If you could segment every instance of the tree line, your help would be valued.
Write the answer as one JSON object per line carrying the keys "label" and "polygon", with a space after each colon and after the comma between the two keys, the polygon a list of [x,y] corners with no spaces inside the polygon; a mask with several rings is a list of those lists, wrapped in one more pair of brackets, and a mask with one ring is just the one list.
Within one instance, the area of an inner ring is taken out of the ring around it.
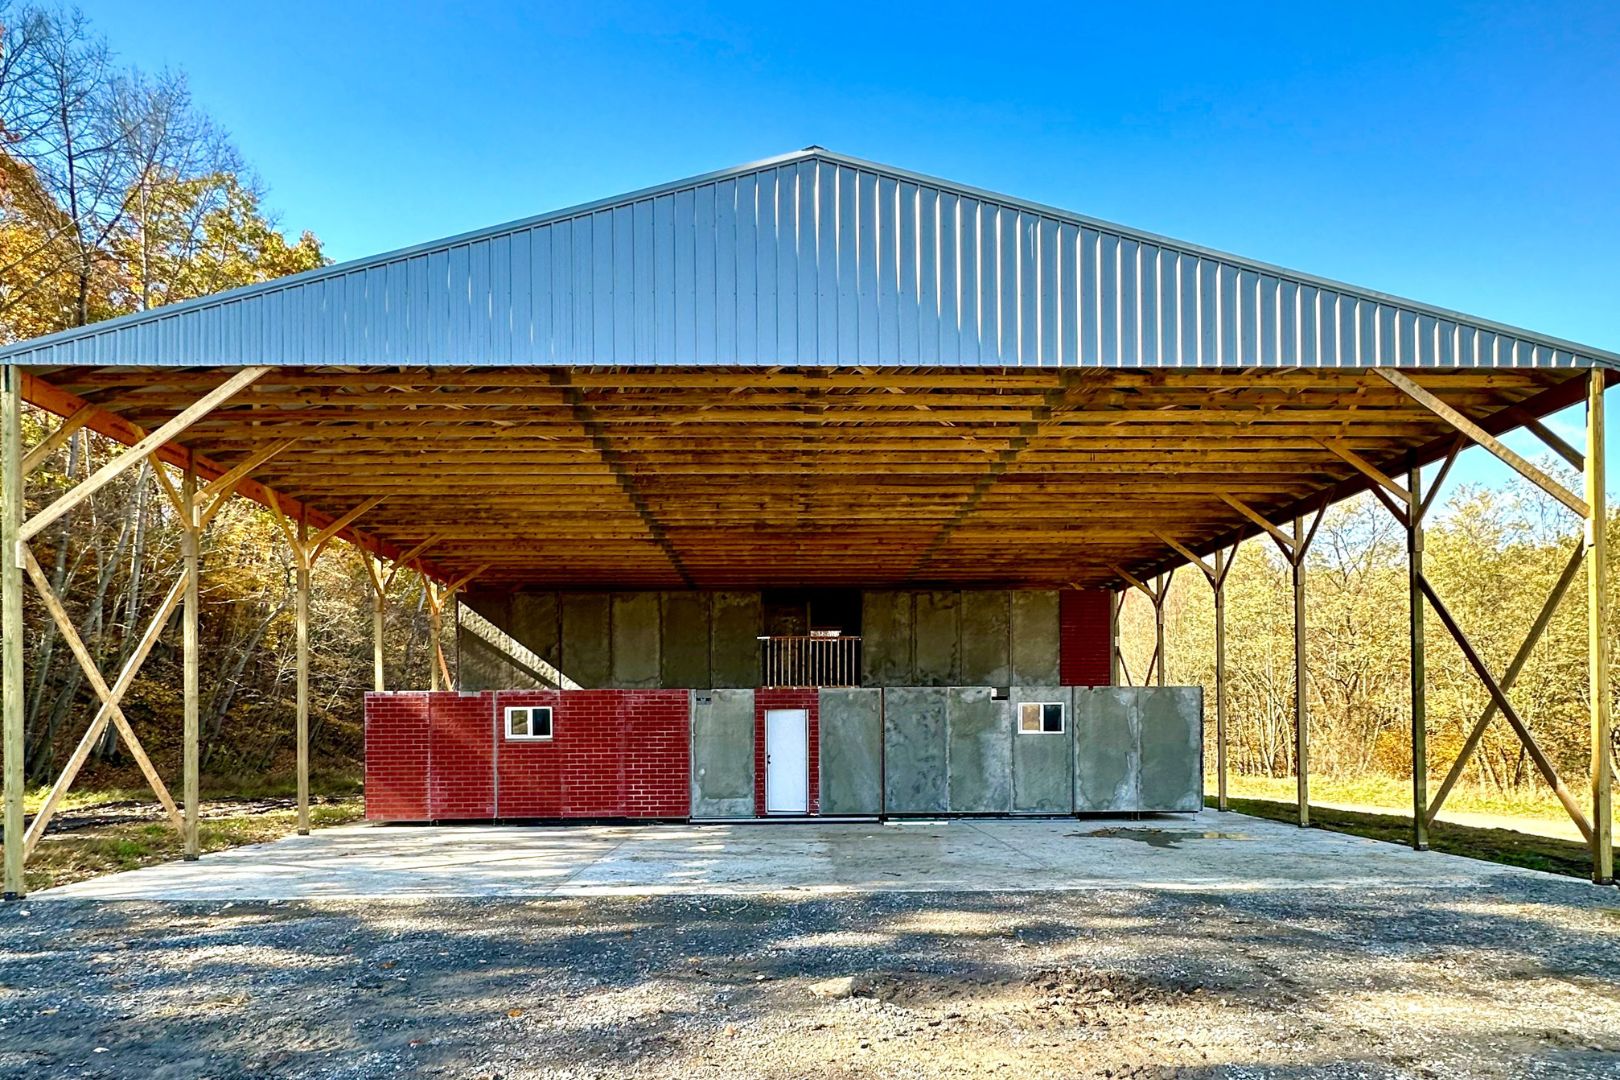
{"label": "tree line", "polygon": [[[1306,559],[1307,694],[1311,775],[1340,780],[1411,777],[1406,532],[1383,507],[1364,494],[1328,509]],[[1437,506],[1425,532],[1425,572],[1494,675],[1502,676],[1580,540],[1580,525],[1561,505],[1528,482],[1516,481],[1503,489],[1463,485]],[[1265,537],[1243,543],[1227,582],[1227,676],[1229,768],[1234,776],[1287,777],[1295,773],[1292,567]],[[1509,695],[1534,736],[1573,791],[1588,786],[1590,739],[1585,573],[1568,591]],[[1429,775],[1443,777],[1490,698],[1434,612],[1425,611]],[[1214,768],[1214,621],[1210,587],[1200,572],[1185,566],[1176,572],[1165,606],[1169,681],[1206,686],[1206,765]],[[1513,795],[1543,786],[1521,742],[1498,715],[1471,761],[1463,781],[1492,794]],[[1153,648],[1153,615],[1144,598],[1135,597],[1122,612],[1121,638],[1129,669],[1140,682]],[[1541,467],[1578,489],[1578,477],[1550,459]],[[1610,547],[1620,542],[1620,516],[1610,515]],[[1617,598],[1611,581],[1611,620]]]}
{"label": "tree line", "polygon": [[[183,72],[149,72],[120,63],[110,44],[77,9],[0,2],[0,342],[19,340],[322,266],[328,262],[312,231],[289,238],[263,207],[264,187],[224,129],[193,99]],[[205,535],[202,566],[203,764],[214,775],[264,775],[285,771],[292,752],[293,566],[284,545],[262,507],[234,499]],[[102,672],[116,672],[129,657],[180,568],[179,524],[146,464],[101,490],[35,545],[42,565]],[[314,758],[352,766],[359,753],[359,701],[370,685],[370,600],[364,567],[329,557],[315,569],[312,616]],[[92,715],[98,700],[42,605],[30,596],[26,605],[26,770],[31,782],[48,782]],[[161,768],[179,762],[179,630],[171,625],[124,700],[126,714]],[[425,683],[428,631],[414,574],[401,574],[394,590],[387,629],[394,677],[413,685]],[[71,436],[29,479],[30,513],[88,475],[122,448],[88,431]],[[121,779],[130,765],[110,728],[89,765],[90,778]],[[24,417],[25,446],[45,437],[56,419],[29,408]]]}

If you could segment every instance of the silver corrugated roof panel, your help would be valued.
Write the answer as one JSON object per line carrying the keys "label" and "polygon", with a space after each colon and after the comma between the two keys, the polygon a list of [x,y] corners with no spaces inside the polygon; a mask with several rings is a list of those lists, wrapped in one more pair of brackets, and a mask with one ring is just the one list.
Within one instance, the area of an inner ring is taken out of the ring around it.
{"label": "silver corrugated roof panel", "polygon": [[31,365],[536,365],[547,364],[1239,366],[1560,367],[1620,364],[1620,355],[1245,259],[1046,207],[811,148],[794,154],[16,344],[0,351],[0,360]]}

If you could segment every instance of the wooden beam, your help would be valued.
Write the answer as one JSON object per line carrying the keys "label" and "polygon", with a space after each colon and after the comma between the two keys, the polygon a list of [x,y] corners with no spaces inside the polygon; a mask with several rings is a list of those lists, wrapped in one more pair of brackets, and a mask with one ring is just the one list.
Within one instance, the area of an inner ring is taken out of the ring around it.
{"label": "wooden beam", "polygon": [[306,545],[310,550],[311,563],[318,558],[328,541],[361,516],[385,500],[386,495],[377,495],[365,500],[326,526]]}
{"label": "wooden beam", "polygon": [[1587,440],[1585,486],[1588,509],[1585,525],[1588,581],[1588,607],[1589,692],[1591,719],[1591,787],[1593,803],[1593,881],[1602,885],[1614,881],[1613,844],[1613,811],[1612,732],[1609,639],[1608,557],[1606,491],[1604,372],[1594,369],[1588,376]]}
{"label": "wooden beam", "polygon": [[309,626],[310,563],[306,521],[299,520],[295,539],[283,518],[283,525],[297,552],[295,572],[296,715],[295,720],[297,805],[296,830],[299,836],[310,833],[309,800]]}
{"label": "wooden beam", "polygon": [[84,405],[63,419],[61,423],[39,443],[29,450],[23,458],[21,464],[21,474],[24,480],[49,458],[52,454],[87,424],[93,413],[92,407]]}
{"label": "wooden beam", "polygon": [[384,657],[384,638],[386,591],[378,565],[378,560],[369,553],[357,548],[357,552],[366,570],[371,589],[373,612],[373,646],[374,692],[383,692],[386,687]]}
{"label": "wooden beam", "polygon": [[197,494],[197,501],[203,505],[227,498],[234,493],[238,484],[275,457],[298,442],[295,437],[272,443],[249,454],[247,458],[233,466],[223,474],[204,486]]}
{"label": "wooden beam", "polygon": [[1422,484],[1421,469],[1414,466],[1409,474],[1408,513],[1405,523],[1408,562],[1409,650],[1409,685],[1413,819],[1411,841],[1414,850],[1427,850],[1429,843],[1429,819],[1427,815],[1426,662],[1423,599],[1420,583],[1423,574],[1424,536],[1421,513],[1422,501]]}
{"label": "wooden beam", "polygon": [[1240,500],[1225,491],[1216,491],[1216,496],[1223,502],[1237,511],[1252,523],[1261,528],[1289,554],[1293,551],[1294,539]]}
{"label": "wooden beam", "polygon": [[[181,549],[185,585],[182,621],[182,684],[183,702],[182,737],[183,860],[191,861],[199,858],[200,782],[199,712],[200,708],[200,641],[199,637],[200,603],[199,589],[201,530],[195,468],[188,465],[182,477],[182,488],[175,499],[176,507],[181,516]],[[153,468],[160,473],[166,468],[157,461]]]}
{"label": "wooden beam", "polygon": [[1215,661],[1217,776],[1217,810],[1228,811],[1226,643],[1226,609],[1224,583],[1238,549],[1234,546],[1229,557],[1224,548],[1215,550],[1215,573],[1210,577],[1214,604],[1214,639]]}
{"label": "wooden beam", "polygon": [[1504,444],[1472,420],[1400,372],[1386,368],[1374,368],[1375,372],[1482,446],[1545,492],[1585,519],[1589,513],[1588,503]]}
{"label": "wooden beam", "polygon": [[1202,571],[1212,584],[1219,572],[1218,563],[1212,565],[1186,547],[1169,535],[1158,530],[1153,530],[1153,534],[1184,557],[1190,563]]}
{"label": "wooden beam", "polygon": [[1320,444],[1387,491],[1403,503],[1409,504],[1413,502],[1412,493],[1374,466],[1342,441],[1337,439],[1318,439]]}
{"label": "wooden beam", "polygon": [[142,439],[128,450],[114,458],[25,523],[19,538],[26,542],[158,448],[171,441],[198,420],[251,383],[271,368],[263,366],[243,368],[220,385]]}
{"label": "wooden beam", "polygon": [[21,444],[21,370],[15,365],[0,365],[0,756],[3,760],[3,897],[14,901],[24,895],[24,705],[23,604],[20,531],[24,513],[24,489]]}
{"label": "wooden beam", "polygon": [[1294,643],[1294,713],[1297,789],[1297,820],[1300,827],[1310,826],[1308,710],[1308,669],[1306,645],[1306,590],[1304,554],[1310,538],[1303,535],[1302,519],[1295,517],[1290,547],[1294,554],[1292,561],[1292,588]]}

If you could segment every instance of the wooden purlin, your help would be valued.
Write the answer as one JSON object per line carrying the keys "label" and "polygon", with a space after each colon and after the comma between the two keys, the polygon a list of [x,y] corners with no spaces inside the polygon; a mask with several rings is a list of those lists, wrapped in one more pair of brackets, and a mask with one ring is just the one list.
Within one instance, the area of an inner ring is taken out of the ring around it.
{"label": "wooden purlin", "polygon": [[[91,403],[56,387],[42,377],[24,371],[21,379],[22,397],[26,403],[63,417],[71,416]],[[170,442],[156,449],[152,456],[181,470],[192,464],[199,479],[212,482],[226,475],[232,467],[221,464],[202,452],[194,452],[185,446]],[[139,442],[146,431],[117,414],[98,406],[91,406],[91,411],[81,426],[130,447]],[[398,550],[385,541],[355,529],[346,529],[341,536],[358,546],[389,558],[394,557]],[[268,507],[267,486],[250,478],[237,482],[235,492]],[[306,511],[310,523],[323,526],[335,518],[312,507]],[[302,501],[284,495],[282,501],[290,514],[304,510]],[[425,572],[438,575],[436,568],[425,568]]]}
{"label": "wooden purlin", "polygon": [[[1289,509],[1366,489],[1369,475],[1453,439],[1445,421],[1376,374],[1363,370],[1087,370],[1081,400],[1064,399],[1077,373],[1064,369],[960,370],[566,369],[316,370],[277,368],[187,431],[204,480],[259,457],[247,495],[275,489],[289,515],[306,517],[316,536],[347,508],[387,496],[365,513],[364,546],[396,560],[431,539],[431,571],[442,584],[479,565],[484,583],[596,587],[769,587],[775,584],[1034,586],[1106,585],[1116,563],[1143,580],[1259,529],[1219,496],[1228,495],[1270,522],[1290,520]],[[217,384],[218,371],[57,370],[59,406],[93,401],[103,427],[123,425],[132,433],[163,421],[199,387]],[[1419,383],[1489,428],[1497,415],[1534,414],[1578,372],[1527,370],[1412,373]]]}

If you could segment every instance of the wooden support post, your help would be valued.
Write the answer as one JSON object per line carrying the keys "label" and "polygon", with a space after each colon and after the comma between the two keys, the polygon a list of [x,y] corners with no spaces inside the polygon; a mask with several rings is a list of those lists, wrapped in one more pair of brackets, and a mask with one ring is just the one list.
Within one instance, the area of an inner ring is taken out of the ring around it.
{"label": "wooden support post", "polygon": [[1120,642],[1119,638],[1120,622],[1120,610],[1124,595],[1123,590],[1111,590],[1110,595],[1110,684],[1116,686],[1122,685],[1120,679],[1121,671]]}
{"label": "wooden support post", "polygon": [[3,754],[3,813],[4,841],[3,896],[8,901],[24,896],[23,867],[24,860],[23,767],[24,741],[22,575],[18,540],[23,518],[20,369],[9,364],[0,369],[0,635],[0,682],[0,750]]}
{"label": "wooden support post", "polygon": [[298,541],[295,546],[296,580],[295,612],[296,630],[296,751],[297,815],[296,830],[299,835],[308,835],[310,830],[309,811],[309,616],[310,562],[307,541],[307,522],[301,517],[297,526]]}
{"label": "wooden support post", "polygon": [[[181,550],[186,580],[183,609],[183,713],[182,782],[184,811],[183,856],[185,860],[196,860],[199,854],[199,701],[200,691],[199,668],[199,627],[200,609],[199,586],[200,540],[199,510],[196,498],[197,478],[194,468],[188,466],[185,471],[177,510],[182,515]],[[160,471],[165,467],[159,462],[153,469]]]}
{"label": "wooden support post", "polygon": [[1156,593],[1154,605],[1155,621],[1155,678],[1157,686],[1162,687],[1166,685],[1166,664],[1164,599],[1169,583],[1169,575],[1160,575],[1155,579]]}
{"label": "wooden support post", "polygon": [[1613,774],[1610,762],[1612,730],[1609,670],[1607,570],[1607,518],[1605,484],[1604,371],[1595,368],[1588,375],[1587,443],[1585,455],[1585,501],[1588,507],[1586,523],[1589,651],[1589,688],[1591,715],[1591,760],[1593,881],[1603,885],[1614,881],[1613,852]]}
{"label": "wooden support post", "polygon": [[1215,553],[1215,572],[1211,580],[1213,591],[1214,617],[1215,681],[1216,708],[1217,810],[1228,811],[1227,778],[1227,734],[1225,662],[1226,658],[1225,596],[1224,587],[1226,574],[1236,554],[1235,547],[1230,559],[1223,549]]}
{"label": "wooden support post", "polygon": [[1409,667],[1411,722],[1412,795],[1413,817],[1411,842],[1415,850],[1428,850],[1428,819],[1426,722],[1426,665],[1424,623],[1424,600],[1420,584],[1423,573],[1424,533],[1420,467],[1414,465],[1409,474],[1407,493],[1407,531],[1409,626]]}
{"label": "wooden support post", "polygon": [[374,690],[382,693],[385,689],[384,641],[386,592],[378,561],[369,553],[362,549],[358,549],[371,586],[372,602]]}
{"label": "wooden support post", "polygon": [[1298,823],[1302,828],[1310,825],[1308,778],[1309,769],[1305,587],[1305,548],[1308,542],[1304,531],[1302,519],[1296,517],[1293,522],[1292,549],[1293,614],[1294,622],[1294,665],[1295,687],[1294,718],[1296,741],[1297,798]]}
{"label": "wooden support post", "polygon": [[430,636],[429,662],[430,666],[430,691],[440,691],[439,670],[443,663],[441,644],[442,627],[439,601],[435,587],[431,581],[424,577],[423,584],[429,610]]}

